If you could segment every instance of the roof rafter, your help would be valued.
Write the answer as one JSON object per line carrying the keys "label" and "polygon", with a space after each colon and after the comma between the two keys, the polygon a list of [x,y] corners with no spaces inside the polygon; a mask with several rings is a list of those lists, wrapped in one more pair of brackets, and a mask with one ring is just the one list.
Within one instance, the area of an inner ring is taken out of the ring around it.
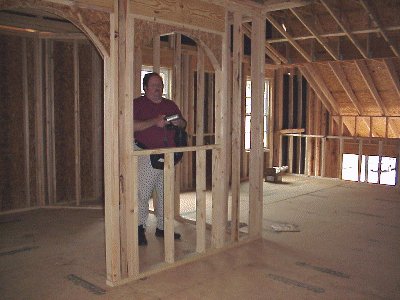
{"label": "roof rafter", "polygon": [[314,27],[309,24],[307,24],[305,20],[295,9],[291,8],[290,10],[297,18],[303,25],[314,37],[323,47],[335,60],[339,60],[339,58],[337,54],[332,50],[328,44],[319,34]]}
{"label": "roof rafter", "polygon": [[400,82],[399,77],[396,71],[393,63],[392,60],[388,59],[384,59],[383,62],[388,72],[395,87],[397,93],[400,98]]}
{"label": "roof rafter", "polygon": [[304,66],[299,66],[299,69],[302,74],[306,79],[307,81],[318,96],[321,101],[329,112],[331,115],[333,111],[335,114],[339,114],[338,113],[337,109],[332,107],[331,103],[327,98],[325,94],[322,90],[320,85],[317,83],[313,74],[310,74],[309,70],[303,65]]}
{"label": "roof rafter", "polygon": [[271,24],[285,37],[286,37],[291,45],[305,58],[307,62],[312,62],[312,59],[310,55],[296,42],[290,34],[288,34],[275,18],[269,13],[266,13],[266,17]]}
{"label": "roof rafter", "polygon": [[399,58],[400,54],[398,50],[393,43],[389,38],[386,32],[387,31],[383,29],[382,23],[380,21],[378,16],[366,0],[360,0],[361,5],[362,5],[369,15],[371,19],[376,25],[377,26],[379,31],[395,55]]}
{"label": "roof rafter", "polygon": [[350,27],[346,24],[349,23],[345,20],[343,16],[340,16],[336,10],[329,1],[330,0],[320,0],[320,1],[339,25],[346,35],[354,45],[357,48],[364,58],[368,58],[368,55],[365,49],[361,46],[360,42],[356,39],[349,28]]}
{"label": "roof rafter", "polygon": [[340,64],[341,63],[336,63],[330,62],[328,63],[339,82],[345,91],[347,95],[355,107],[359,115],[363,114],[362,113],[362,110],[361,105],[358,100],[353,90],[350,85],[345,73]]}
{"label": "roof rafter", "polygon": [[370,74],[370,72],[366,63],[364,60],[355,60],[355,63],[362,77],[368,88],[368,89],[372,95],[375,102],[380,110],[381,115],[387,114],[387,111],[381,98],[377,90],[374,82]]}
{"label": "roof rafter", "polygon": [[337,115],[339,111],[335,98],[332,95],[322,78],[323,78],[320,73],[313,64],[306,64],[305,66],[309,72],[312,77],[314,78],[315,82],[319,85],[321,90],[324,94],[329,102],[333,110]]}
{"label": "roof rafter", "polygon": [[[281,64],[282,62],[286,64],[288,63],[287,59],[282,55],[267,42],[265,42],[265,50],[267,54],[275,63],[276,64]],[[242,25],[244,34],[251,38],[251,28],[249,24],[243,23]]]}

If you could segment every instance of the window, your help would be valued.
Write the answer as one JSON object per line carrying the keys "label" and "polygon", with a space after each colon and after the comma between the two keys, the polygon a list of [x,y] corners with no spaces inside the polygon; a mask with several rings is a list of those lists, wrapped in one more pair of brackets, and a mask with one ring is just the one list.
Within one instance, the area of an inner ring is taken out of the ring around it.
{"label": "window", "polygon": [[[171,91],[170,74],[170,70],[167,68],[160,68],[160,74],[163,80],[164,85],[163,96],[164,97],[170,99],[171,95]],[[141,75],[141,91],[142,95],[144,95],[143,86],[143,81],[144,75],[148,73],[153,72],[153,67],[151,66],[142,66]]]}
{"label": "window", "polygon": [[[390,157],[382,157],[381,162],[380,178],[380,182],[378,182],[379,176],[378,177],[379,167],[379,156],[368,156],[362,155],[361,165],[360,172],[360,182],[378,183],[388,185],[395,185],[396,173],[396,158]],[[358,181],[358,155],[354,154],[343,154],[342,177],[345,180]]]}
{"label": "window", "polygon": [[[247,78],[246,83],[246,89],[245,112],[245,149],[248,150],[251,148],[250,138],[251,122],[251,80]],[[268,128],[268,116],[269,112],[270,90],[270,84],[269,80],[265,80],[264,93],[264,103],[263,108],[264,106],[263,113],[264,123],[263,142],[264,148],[268,148],[268,134],[267,136]]]}

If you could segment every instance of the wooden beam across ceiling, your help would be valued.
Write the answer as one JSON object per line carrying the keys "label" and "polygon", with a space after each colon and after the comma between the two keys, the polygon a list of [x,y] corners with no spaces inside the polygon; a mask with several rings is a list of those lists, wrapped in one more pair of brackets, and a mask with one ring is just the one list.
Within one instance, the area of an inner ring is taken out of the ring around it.
{"label": "wooden beam across ceiling", "polygon": [[378,16],[367,1],[365,0],[360,0],[361,5],[362,5],[369,15],[371,19],[376,25],[378,29],[382,36],[388,44],[390,48],[397,57],[399,57],[400,56],[399,51],[396,47],[392,41],[388,36],[386,31],[383,27],[382,23],[380,21]]}
{"label": "wooden beam across ceiling", "polygon": [[364,60],[355,60],[355,63],[363,79],[374,100],[380,111],[381,116],[382,115],[387,115],[387,111],[381,98],[377,90],[374,82],[370,74],[370,72],[366,63]]}
{"label": "wooden beam across ceiling", "polygon": [[320,0],[320,1],[335,20],[337,23],[341,28],[346,35],[354,45],[357,48],[364,58],[368,58],[368,54],[364,48],[351,32],[350,27],[348,24],[348,22],[344,16],[340,14],[332,4],[330,0]]}
{"label": "wooden beam across ceiling", "polygon": [[291,8],[290,10],[297,18],[303,25],[313,36],[322,46],[335,60],[339,60],[338,56],[328,44],[326,40],[320,36],[320,35],[317,31],[311,24],[307,24],[307,23],[300,13],[295,10],[296,9]]}
{"label": "wooden beam across ceiling", "polygon": [[352,102],[360,116],[362,113],[362,107],[357,98],[353,90],[350,85],[348,80],[339,62],[330,62],[328,63],[339,82],[341,86],[342,86],[350,100]]}
{"label": "wooden beam across ceiling", "polygon": [[306,60],[308,62],[312,62],[312,58],[293,38],[279,23],[270,13],[266,13],[266,15],[265,15],[268,20],[289,42]]}

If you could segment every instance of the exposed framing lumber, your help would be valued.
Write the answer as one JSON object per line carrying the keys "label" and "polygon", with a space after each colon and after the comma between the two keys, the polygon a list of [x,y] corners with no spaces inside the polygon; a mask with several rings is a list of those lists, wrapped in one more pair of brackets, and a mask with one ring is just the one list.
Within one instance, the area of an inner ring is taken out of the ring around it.
{"label": "exposed framing lumber", "polygon": [[153,37],[153,72],[160,73],[160,35],[159,37],[158,35]]}
{"label": "exposed framing lumber", "polygon": [[[212,152],[213,180],[213,187],[212,192],[213,202],[212,217],[211,244],[213,248],[221,248],[225,242],[225,233],[227,221],[227,213],[225,210],[228,199],[228,194],[227,181],[228,175],[225,170],[227,163],[225,150],[228,146],[227,138],[228,132],[228,128],[227,115],[228,111],[227,94],[227,84],[226,80],[228,73],[228,67],[230,60],[230,52],[228,35],[230,32],[227,20],[225,23],[225,33],[222,37],[221,50],[222,48],[222,63],[221,68],[216,68],[215,73],[215,142],[221,146]],[[225,12],[225,20],[228,19],[228,12]]]}
{"label": "exposed framing lumber", "polygon": [[[275,64],[288,63],[287,59],[282,55],[267,42],[265,42],[265,50],[267,55],[273,60]],[[247,23],[243,23],[242,26],[242,30],[246,36],[247,35],[250,39],[251,37],[251,26]]]}
{"label": "exposed framing lumber", "polygon": [[[174,78],[173,83],[173,100],[182,111],[182,100],[183,102],[182,95],[182,52],[181,33],[175,33],[174,46],[174,70],[173,74]],[[174,214],[177,218],[180,214],[180,181],[175,180],[175,185],[174,189],[175,191],[174,196],[175,194],[174,205]],[[175,174],[177,178],[181,178],[181,164],[178,164],[175,170]]]}
{"label": "exposed framing lumber", "polygon": [[30,149],[29,114],[29,100],[28,89],[27,52],[27,42],[26,38],[22,38],[22,78],[23,100],[23,109],[24,147],[24,155],[25,161],[24,160],[25,173],[25,184],[26,202],[26,206],[29,207],[31,206],[31,200],[30,177]]}
{"label": "exposed framing lumber", "polygon": [[174,157],[174,153],[165,153],[164,174],[164,228],[165,232],[164,243],[165,263],[173,263],[175,260],[174,235],[174,209],[175,187],[175,178]]}
{"label": "exposed framing lumber", "polygon": [[198,150],[196,153],[196,253],[204,253],[206,248],[206,185],[206,150]]}
{"label": "exposed framing lumber", "polygon": [[78,45],[77,41],[74,41],[73,46],[73,60],[74,82],[74,142],[75,154],[74,158],[75,176],[75,197],[76,205],[79,206],[81,201],[81,162],[80,139],[80,110],[79,87],[79,60]]}
{"label": "exposed framing lumber", "polygon": [[263,163],[264,159],[263,146],[263,104],[264,84],[265,78],[264,74],[265,62],[264,39],[265,35],[265,20],[260,16],[254,14],[252,22],[253,26],[251,42],[252,50],[251,61],[252,101],[251,143],[250,157],[249,170],[250,168],[249,179],[250,184],[249,191],[249,235],[252,237],[260,237],[262,226],[262,205],[263,197],[262,193],[263,177]]}
{"label": "exposed framing lumber", "polygon": [[35,106],[35,122],[36,154],[36,169],[37,203],[40,207],[45,205],[45,172],[44,168],[45,164],[44,159],[44,147],[43,124],[43,104],[42,71],[43,67],[42,54],[42,43],[40,39],[36,36],[34,39],[34,75],[35,73],[34,82]]}
{"label": "exposed framing lumber", "polygon": [[331,56],[333,58],[336,60],[339,60],[339,57],[323,38],[321,37],[317,31],[311,24],[307,24],[307,22],[305,20],[295,9],[291,8],[290,10],[297,18],[303,25],[313,36],[321,45]]}
{"label": "exposed framing lumber", "polygon": [[118,139],[119,157],[119,195],[121,211],[120,213],[121,249],[121,268],[122,276],[132,278],[139,274],[139,256],[137,235],[138,219],[138,206],[133,184],[137,182],[134,176],[134,169],[132,140],[133,134],[133,106],[132,104],[133,92],[131,81],[133,80],[134,50],[134,21],[132,16],[128,14],[129,8],[129,2],[126,0],[118,0],[118,17],[117,24],[119,34],[116,41],[118,60],[117,68],[118,72],[118,109],[119,113],[118,130],[119,135]]}
{"label": "exposed framing lumber", "polygon": [[[279,23],[270,13],[266,13],[266,17],[271,24],[283,35],[296,50],[305,58],[307,62],[312,62],[312,57],[295,41],[290,34],[287,33]],[[265,38],[261,39],[264,40],[264,39]]]}
{"label": "exposed framing lumber", "polygon": [[393,61],[390,59],[384,59],[383,61],[384,65],[386,68],[393,83],[400,100],[400,82],[399,77],[397,73],[393,64]]}
{"label": "exposed framing lumber", "polygon": [[381,115],[388,114],[387,110],[384,104],[382,99],[379,94],[375,86],[375,84],[370,74],[370,72],[366,63],[364,60],[355,60],[354,62],[362,77],[375,102],[379,109]]}
{"label": "exposed framing lumber", "polygon": [[321,87],[317,81],[315,79],[315,73],[311,74],[308,69],[304,66],[299,66],[299,69],[317,95],[327,109],[332,115],[333,111],[336,115],[338,113],[337,109],[333,108],[331,104],[333,100],[329,101],[325,94],[330,93],[327,89],[324,94]]}
{"label": "exposed framing lumber", "polygon": [[[120,234],[120,212],[119,179],[118,120],[118,58],[118,40],[114,34],[118,29],[118,20],[116,20],[116,16],[113,12],[110,16],[110,30],[111,34],[110,39],[110,56],[104,56],[104,86],[105,90],[104,121],[104,164],[105,176],[104,180],[105,188],[105,233],[106,255],[107,284],[112,286],[121,280],[121,256],[120,251],[121,247]],[[137,242],[137,234],[136,236],[136,244]]]}
{"label": "exposed framing lumber", "polygon": [[102,180],[103,176],[102,163],[102,149],[103,145],[102,140],[102,114],[101,105],[103,101],[101,96],[102,80],[101,76],[103,72],[102,71],[102,61],[100,56],[95,48],[92,48],[92,54],[91,52],[92,62],[91,64],[92,68],[92,97],[91,101],[92,105],[92,133],[93,141],[92,145],[93,157],[93,187],[94,195],[95,199],[99,200],[103,193],[103,187]]}
{"label": "exposed framing lumber", "polygon": [[[374,28],[371,28],[367,29],[350,31],[351,34],[356,35],[362,34],[379,33],[379,29]],[[336,32],[332,33],[324,33],[320,34],[321,39],[322,38],[331,37],[337,37],[339,38],[347,36],[346,33],[342,32]],[[280,37],[282,38],[271,38],[267,40],[270,44],[286,42],[289,41],[284,37]],[[293,39],[297,41],[300,40],[314,39],[316,38],[312,35],[308,36],[301,36],[293,37]],[[400,26],[389,26],[385,28],[384,29],[384,30],[389,31],[398,31],[400,30]]]}
{"label": "exposed framing lumber", "polygon": [[355,38],[354,34],[352,34],[347,21],[342,15],[340,15],[330,2],[329,0],[320,0],[321,3],[327,10],[335,20],[337,23],[341,28],[346,35],[363,56],[363,58],[368,58],[368,55],[366,51],[362,46],[359,41]]}
{"label": "exposed framing lumber", "polygon": [[233,65],[232,70],[233,74],[232,111],[232,161],[231,165],[232,167],[231,192],[232,196],[231,217],[231,237],[232,241],[238,241],[239,232],[240,200],[240,169],[241,161],[240,156],[242,149],[241,139],[242,105],[242,92],[241,88],[242,84],[242,70],[243,46],[242,17],[240,13],[234,11],[233,20],[233,51],[232,55],[233,59]]}
{"label": "exposed framing lumber", "polygon": [[[190,79],[189,81],[190,73],[190,57],[188,53],[182,53],[182,97],[183,101],[182,105],[182,113],[184,117],[187,121],[187,126],[189,126],[189,122],[190,98],[189,92],[190,88]],[[184,156],[182,162],[181,183],[184,189],[188,190],[191,185],[189,181],[189,178],[193,177],[190,171],[189,164],[191,164],[192,160],[190,152]]]}
{"label": "exposed framing lumber", "polygon": [[47,189],[48,201],[50,205],[56,202],[56,173],[55,150],[55,133],[54,110],[54,74],[53,51],[53,41],[47,39],[45,42],[45,85],[46,93],[45,91],[46,109],[46,145],[47,167]]}
{"label": "exposed framing lumber", "polygon": [[204,70],[204,52],[202,48],[198,46],[197,65],[197,92],[196,115],[196,146],[204,145],[204,101],[205,93],[204,87],[205,89]]}
{"label": "exposed framing lumber", "polygon": [[365,0],[360,0],[360,3],[366,11],[370,17],[371,19],[376,25],[380,33],[385,40],[388,44],[393,53],[398,57],[400,56],[399,50],[396,47],[393,42],[388,36],[386,31],[383,27],[381,21],[380,21],[378,16],[367,1]]}
{"label": "exposed framing lumber", "polygon": [[361,115],[363,112],[362,107],[357,98],[353,90],[350,85],[345,73],[340,64],[341,63],[328,62],[330,63],[328,63],[332,70],[334,74],[343,88],[350,100],[352,102],[356,109],[358,114]]}

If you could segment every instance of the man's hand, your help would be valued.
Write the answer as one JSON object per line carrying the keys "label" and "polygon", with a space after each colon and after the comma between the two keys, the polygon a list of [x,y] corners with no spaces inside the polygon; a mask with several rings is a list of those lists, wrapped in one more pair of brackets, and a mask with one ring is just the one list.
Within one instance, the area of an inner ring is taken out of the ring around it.
{"label": "man's hand", "polygon": [[165,120],[165,115],[159,115],[159,116],[153,119],[154,123],[155,126],[159,127],[163,127],[167,124],[169,123]]}
{"label": "man's hand", "polygon": [[170,122],[173,124],[173,125],[181,128],[185,128],[186,126],[186,122],[185,120],[180,118],[181,119],[178,119]]}

